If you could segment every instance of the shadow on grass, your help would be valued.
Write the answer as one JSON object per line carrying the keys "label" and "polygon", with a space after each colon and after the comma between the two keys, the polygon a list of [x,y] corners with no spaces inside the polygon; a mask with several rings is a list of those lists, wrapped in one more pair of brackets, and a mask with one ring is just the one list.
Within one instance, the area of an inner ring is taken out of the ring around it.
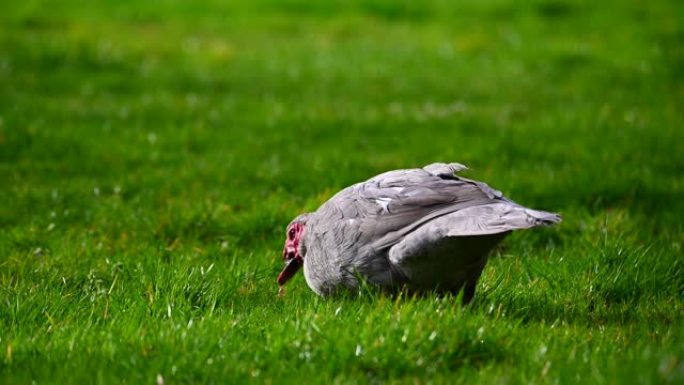
{"label": "shadow on grass", "polygon": [[535,7],[536,12],[541,16],[548,19],[557,19],[566,18],[570,16],[573,16],[576,11],[576,6],[568,2],[564,1],[546,1],[538,4]]}
{"label": "shadow on grass", "polygon": [[348,371],[361,371],[370,382],[385,380],[388,376],[402,378],[415,376],[421,377],[430,372],[456,372],[465,368],[479,369],[489,364],[512,359],[513,355],[508,353],[503,345],[493,341],[479,341],[474,338],[470,341],[462,340],[443,349],[436,349],[416,358],[414,353],[408,357],[391,359],[374,356],[365,356],[360,360],[350,360],[350,365],[344,369]]}

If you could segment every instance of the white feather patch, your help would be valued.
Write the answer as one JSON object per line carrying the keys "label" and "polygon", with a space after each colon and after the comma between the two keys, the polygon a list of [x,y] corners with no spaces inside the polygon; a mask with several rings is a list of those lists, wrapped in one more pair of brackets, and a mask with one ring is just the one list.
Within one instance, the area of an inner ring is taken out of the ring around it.
{"label": "white feather patch", "polygon": [[388,207],[388,206],[392,199],[390,198],[385,197],[381,198],[378,198],[375,200],[382,208],[385,212],[389,212]]}

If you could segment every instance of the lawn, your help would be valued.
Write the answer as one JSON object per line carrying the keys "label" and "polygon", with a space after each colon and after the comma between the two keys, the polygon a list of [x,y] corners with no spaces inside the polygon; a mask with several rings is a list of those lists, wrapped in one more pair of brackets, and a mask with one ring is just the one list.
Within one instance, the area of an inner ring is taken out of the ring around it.
{"label": "lawn", "polygon": [[[568,0],[368,1],[58,1],[7,0],[0,11],[0,384],[117,384],[246,383],[645,384],[684,384],[684,112],[684,3],[666,0],[585,2]],[[492,254],[472,305],[462,309],[457,297],[386,295],[367,287],[358,294],[323,300],[310,291],[301,275],[289,282],[284,299],[278,298],[276,282],[286,225],[297,213],[314,209],[341,188],[389,169],[423,166],[434,161],[457,161],[471,166],[468,177],[485,181],[525,206],[560,212],[565,220],[559,226],[516,233]]]}

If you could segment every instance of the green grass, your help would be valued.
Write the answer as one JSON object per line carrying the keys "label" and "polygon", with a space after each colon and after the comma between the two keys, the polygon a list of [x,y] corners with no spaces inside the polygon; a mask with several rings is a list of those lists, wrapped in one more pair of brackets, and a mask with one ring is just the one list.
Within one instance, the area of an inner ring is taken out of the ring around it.
{"label": "green grass", "polygon": [[[684,28],[681,2],[531,0],[395,2],[391,1],[194,1],[8,1],[0,13],[0,383],[154,383],[159,373],[167,383],[365,383],[566,384],[684,383],[684,264],[682,260],[684,201]],[[483,274],[474,304],[462,310],[456,298],[386,296],[369,289],[356,296],[321,300],[310,291],[301,275],[288,284],[286,298],[278,299],[276,283],[285,226],[297,213],[314,209],[340,188],[389,169],[422,166],[434,161],[458,161],[472,166],[468,176],[486,181],[523,205],[561,212],[565,220],[559,227],[515,233],[495,252]]]}

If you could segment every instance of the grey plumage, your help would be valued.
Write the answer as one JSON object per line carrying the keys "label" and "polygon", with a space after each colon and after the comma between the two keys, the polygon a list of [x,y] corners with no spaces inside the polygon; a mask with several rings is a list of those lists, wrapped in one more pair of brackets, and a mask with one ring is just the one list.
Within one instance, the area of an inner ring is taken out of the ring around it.
{"label": "grey plumage", "polygon": [[305,225],[298,251],[303,256],[306,281],[316,293],[325,296],[344,288],[357,289],[359,276],[373,284],[387,288],[432,289],[455,292],[465,287],[466,301],[472,298],[476,283],[485,265],[488,252],[512,230],[552,224],[561,221],[557,214],[534,210],[518,205],[484,183],[470,180],[454,174],[467,168],[459,163],[434,163],[423,168],[390,171],[344,189],[339,192],[314,212],[297,217],[293,222],[300,222]]}

